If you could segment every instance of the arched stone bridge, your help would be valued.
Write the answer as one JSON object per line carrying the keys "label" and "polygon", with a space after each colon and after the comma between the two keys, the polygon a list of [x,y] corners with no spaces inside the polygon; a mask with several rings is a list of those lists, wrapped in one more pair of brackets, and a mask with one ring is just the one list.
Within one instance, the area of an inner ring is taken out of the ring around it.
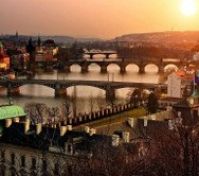
{"label": "arched stone bridge", "polygon": [[184,66],[188,66],[189,63],[185,60],[181,59],[167,59],[149,58],[141,58],[137,59],[118,59],[100,60],[77,60],[69,60],[66,64],[65,62],[65,67],[64,67],[66,72],[70,72],[71,70],[71,66],[75,64],[78,64],[81,68],[81,72],[84,73],[88,72],[89,68],[89,67],[91,64],[95,64],[99,65],[100,68],[102,73],[107,73],[107,69],[110,64],[115,64],[119,66],[120,67],[120,71],[121,73],[125,73],[126,71],[126,67],[131,64],[133,64],[137,65],[139,69],[139,73],[145,73],[145,67],[150,64],[152,64],[156,65],[160,73],[163,72],[164,72],[164,68],[168,65],[172,64],[179,68],[180,67]]}
{"label": "arched stone bridge", "polygon": [[115,51],[87,51],[89,52],[84,52],[84,55],[89,55],[90,59],[93,59],[94,54],[95,55],[100,55],[98,54],[102,55],[105,55],[105,58],[108,59],[109,59],[110,55],[113,55],[118,53]]}
{"label": "arched stone bridge", "polygon": [[141,83],[127,82],[117,82],[103,81],[75,80],[42,80],[34,79],[30,80],[22,79],[14,80],[0,80],[0,86],[7,88],[7,96],[14,95],[18,93],[19,93],[19,88],[24,85],[28,85],[32,84],[46,86],[51,88],[55,90],[55,96],[62,96],[66,95],[66,89],[73,86],[89,86],[98,88],[106,91],[106,97],[109,98],[114,98],[115,96],[115,91],[116,89],[127,88],[132,88],[149,89],[153,90],[157,88],[163,89],[165,90],[167,86],[164,84]]}

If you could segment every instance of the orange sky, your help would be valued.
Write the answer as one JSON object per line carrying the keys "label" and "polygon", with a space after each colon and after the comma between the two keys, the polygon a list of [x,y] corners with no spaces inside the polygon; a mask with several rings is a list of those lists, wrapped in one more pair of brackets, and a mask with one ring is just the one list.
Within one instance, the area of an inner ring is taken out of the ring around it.
{"label": "orange sky", "polygon": [[22,34],[47,34],[68,35],[76,37],[89,37],[112,38],[119,35],[131,33],[176,30],[199,30],[199,11],[195,16],[189,17],[183,16],[179,9],[182,0],[0,0],[0,33],[13,33],[17,30]]}

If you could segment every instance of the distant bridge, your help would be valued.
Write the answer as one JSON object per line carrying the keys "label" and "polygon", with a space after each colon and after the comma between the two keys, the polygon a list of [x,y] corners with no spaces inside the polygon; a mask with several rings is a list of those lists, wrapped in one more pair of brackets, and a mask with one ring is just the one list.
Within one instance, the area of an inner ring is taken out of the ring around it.
{"label": "distant bridge", "polygon": [[153,90],[157,88],[163,89],[165,90],[167,86],[168,85],[162,84],[144,83],[126,82],[100,81],[80,80],[46,80],[40,79],[42,80],[36,79],[30,79],[28,80],[24,79],[17,79],[13,80],[0,80],[0,86],[7,88],[7,95],[9,96],[17,94],[20,92],[19,89],[21,86],[33,84],[38,85],[46,86],[51,88],[55,90],[55,96],[62,96],[66,95],[66,89],[73,86],[89,86],[98,88],[106,91],[106,97],[109,98],[114,98],[115,96],[115,91],[116,89],[127,88],[132,88],[149,89]]}
{"label": "distant bridge", "polygon": [[101,55],[105,55],[105,58],[108,59],[109,59],[110,55],[113,55],[118,53],[115,51],[87,51],[83,53],[86,55],[89,55],[90,59],[93,59],[93,56],[96,55],[100,54]]}
{"label": "distant bridge", "polygon": [[81,72],[84,73],[88,72],[89,68],[89,67],[91,64],[95,64],[99,65],[102,74],[103,73],[107,73],[108,66],[111,64],[115,64],[119,66],[120,70],[121,73],[125,73],[126,71],[127,66],[131,64],[137,65],[139,69],[139,73],[145,73],[145,67],[150,64],[153,64],[157,66],[159,73],[164,72],[165,67],[172,64],[179,68],[183,66],[188,66],[190,63],[186,60],[177,58],[175,59],[171,59],[153,58],[136,58],[134,59],[119,59],[99,60],[95,59],[77,60],[70,60],[65,63],[64,68],[66,72],[70,72],[71,70],[71,66],[76,64],[80,66],[81,68]]}

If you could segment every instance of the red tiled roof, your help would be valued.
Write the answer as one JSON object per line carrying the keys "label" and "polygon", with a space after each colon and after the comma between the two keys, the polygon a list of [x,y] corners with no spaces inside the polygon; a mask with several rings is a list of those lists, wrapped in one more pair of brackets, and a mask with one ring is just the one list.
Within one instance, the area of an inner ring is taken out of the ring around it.
{"label": "red tiled roof", "polygon": [[178,70],[176,73],[177,76],[184,80],[190,80],[190,81],[194,79],[194,73],[192,74],[188,73],[190,74],[185,73],[187,72],[183,70]]}

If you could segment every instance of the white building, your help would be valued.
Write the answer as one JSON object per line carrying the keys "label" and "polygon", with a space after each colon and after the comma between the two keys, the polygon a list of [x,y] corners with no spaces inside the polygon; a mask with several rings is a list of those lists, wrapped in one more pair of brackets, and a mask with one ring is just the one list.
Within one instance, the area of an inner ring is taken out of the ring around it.
{"label": "white building", "polygon": [[182,84],[182,79],[174,72],[168,76],[168,86],[167,90],[168,88],[167,93],[170,98],[171,97],[181,98],[182,96],[181,88]]}
{"label": "white building", "polygon": [[171,73],[168,77],[167,83],[168,82],[167,92],[167,96],[169,97],[178,98],[182,98],[183,93],[183,89],[187,86],[190,86],[192,84],[194,75],[192,74],[188,74],[184,71],[180,70],[179,71]]}

